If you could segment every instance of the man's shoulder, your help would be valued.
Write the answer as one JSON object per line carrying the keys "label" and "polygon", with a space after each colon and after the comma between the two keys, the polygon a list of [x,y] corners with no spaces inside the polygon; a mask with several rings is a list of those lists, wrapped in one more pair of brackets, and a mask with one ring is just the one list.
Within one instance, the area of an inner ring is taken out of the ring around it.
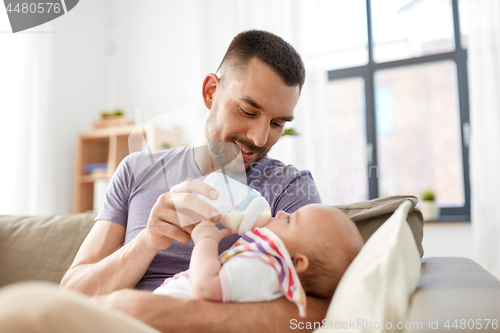
{"label": "man's shoulder", "polygon": [[272,158],[266,155],[264,158],[253,164],[249,170],[248,174],[248,178],[252,179],[259,178],[267,178],[272,179],[279,178],[286,179],[290,181],[297,178],[308,178],[312,176],[309,170],[300,170],[294,166],[290,164],[287,165],[280,161]]}
{"label": "man's shoulder", "polygon": [[187,145],[183,146],[154,152],[144,151],[134,152],[126,156],[125,161],[129,163],[134,163],[146,160],[147,161],[156,161],[167,157],[174,156],[181,154],[185,154],[189,149],[191,145]]}
{"label": "man's shoulder", "polygon": [[141,178],[147,174],[149,178],[154,173],[164,169],[165,168],[169,169],[172,167],[179,167],[180,164],[184,168],[188,168],[190,161],[193,157],[190,153],[190,145],[183,146],[155,152],[142,151],[131,153],[124,158],[120,164],[120,170],[116,171],[128,174],[133,174],[133,177],[137,178]]}
{"label": "man's shoulder", "polygon": [[127,164],[135,168],[139,168],[149,166],[153,163],[164,162],[171,160],[174,157],[189,156],[185,154],[190,150],[190,145],[183,146],[154,152],[144,151],[134,152],[128,155],[124,158],[123,163]]}
{"label": "man's shoulder", "polygon": [[311,173],[309,170],[300,170],[291,164],[287,165],[278,160],[266,156],[251,167],[247,174],[247,178],[249,185],[261,193],[270,204],[273,217],[280,210],[292,213],[299,208],[310,203],[320,203],[321,201],[317,188]]}

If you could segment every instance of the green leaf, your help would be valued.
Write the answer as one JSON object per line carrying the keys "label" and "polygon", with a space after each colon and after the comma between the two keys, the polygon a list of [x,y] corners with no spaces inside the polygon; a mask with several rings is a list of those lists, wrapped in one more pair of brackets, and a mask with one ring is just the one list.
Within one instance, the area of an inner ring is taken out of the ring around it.
{"label": "green leaf", "polygon": [[424,191],[423,190],[422,196],[422,200],[425,201],[434,201],[436,196],[435,197],[435,193],[432,189],[428,189]]}
{"label": "green leaf", "polygon": [[293,136],[297,136],[300,134],[297,132],[292,128],[289,128],[284,130],[282,135],[280,136],[284,136],[288,135]]}

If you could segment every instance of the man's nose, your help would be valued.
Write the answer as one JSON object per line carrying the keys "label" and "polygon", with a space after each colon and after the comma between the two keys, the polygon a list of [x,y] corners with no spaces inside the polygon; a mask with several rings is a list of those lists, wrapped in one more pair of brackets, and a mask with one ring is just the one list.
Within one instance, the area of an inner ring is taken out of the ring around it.
{"label": "man's nose", "polygon": [[255,145],[259,147],[264,147],[267,142],[270,128],[269,124],[266,119],[266,122],[262,121],[257,124],[249,130],[247,135],[248,139],[252,140]]}

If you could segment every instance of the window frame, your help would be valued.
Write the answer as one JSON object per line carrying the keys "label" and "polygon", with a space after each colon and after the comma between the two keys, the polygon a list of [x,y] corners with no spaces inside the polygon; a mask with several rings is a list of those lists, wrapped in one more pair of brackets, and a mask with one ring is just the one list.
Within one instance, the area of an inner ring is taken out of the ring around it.
{"label": "window frame", "polygon": [[375,112],[375,88],[374,79],[376,71],[384,69],[395,68],[413,65],[431,63],[446,60],[451,60],[455,62],[457,70],[458,96],[460,119],[460,134],[462,150],[463,178],[465,204],[461,207],[440,207],[440,221],[470,221],[470,193],[469,162],[469,102],[467,60],[467,49],[463,48],[461,41],[458,0],[451,0],[453,15],[455,51],[379,63],[375,62],[373,58],[373,42],[371,8],[371,0],[366,0],[367,29],[368,39],[368,61],[366,65],[328,71],[328,81],[357,77],[363,77],[365,84],[365,101],[366,123],[367,151],[372,154],[368,158],[368,177],[369,199],[379,198],[379,187],[377,173],[374,174],[370,171],[378,169],[377,138]]}

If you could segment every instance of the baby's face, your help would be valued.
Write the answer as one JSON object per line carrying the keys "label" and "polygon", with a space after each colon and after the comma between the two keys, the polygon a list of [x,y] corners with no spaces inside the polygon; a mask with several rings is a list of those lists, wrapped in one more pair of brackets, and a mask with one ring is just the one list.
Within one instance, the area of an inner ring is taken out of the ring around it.
{"label": "baby's face", "polygon": [[302,207],[291,215],[280,210],[275,217],[270,219],[265,226],[276,234],[283,242],[292,257],[296,251],[304,253],[317,244],[313,241],[318,239],[321,234],[325,232],[325,228],[332,225],[332,221],[337,218],[337,213],[333,208],[325,205],[315,204],[311,204]]}

